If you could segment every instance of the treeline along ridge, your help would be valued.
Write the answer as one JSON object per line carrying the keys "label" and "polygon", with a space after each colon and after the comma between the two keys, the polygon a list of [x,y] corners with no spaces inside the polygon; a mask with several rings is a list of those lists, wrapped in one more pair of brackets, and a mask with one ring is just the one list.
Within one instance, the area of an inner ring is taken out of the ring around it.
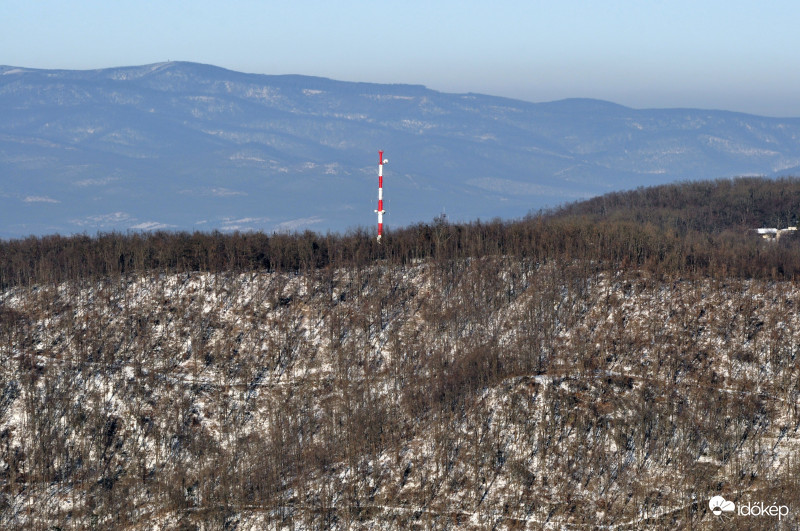
{"label": "treeline along ridge", "polygon": [[363,266],[379,260],[389,265],[406,265],[418,260],[445,260],[492,255],[515,256],[541,262],[552,260],[588,260],[600,267],[635,267],[661,274],[727,276],[791,279],[800,272],[799,248],[790,237],[777,245],[766,246],[751,230],[761,226],[783,227],[796,222],[800,209],[800,180],[792,178],[777,179],[743,178],[675,184],[615,193],[531,215],[516,221],[497,220],[450,224],[443,216],[431,222],[388,231],[381,245],[376,242],[371,230],[359,228],[342,235],[307,232],[288,234],[197,232],[111,233],[88,235],[34,237],[0,242],[0,287],[134,273],[203,271],[210,272],[259,270],[300,272],[327,267]]}

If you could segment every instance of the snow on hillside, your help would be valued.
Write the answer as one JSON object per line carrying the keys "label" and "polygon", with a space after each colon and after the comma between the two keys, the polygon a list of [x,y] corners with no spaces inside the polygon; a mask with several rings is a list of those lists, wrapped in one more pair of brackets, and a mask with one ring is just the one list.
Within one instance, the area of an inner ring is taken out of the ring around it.
{"label": "snow on hillside", "polygon": [[294,274],[272,273],[151,275],[10,289],[0,295],[2,368],[0,374],[0,525],[10,527],[48,526],[166,528],[196,524],[254,529],[291,525],[300,529],[325,527],[554,529],[627,526],[661,528],[715,522],[706,502],[713,494],[746,493],[788,503],[796,499],[800,443],[796,351],[800,338],[800,290],[791,282],[655,280],[632,273],[612,275],[593,272],[588,264],[535,265],[521,260],[486,258],[461,261]]}

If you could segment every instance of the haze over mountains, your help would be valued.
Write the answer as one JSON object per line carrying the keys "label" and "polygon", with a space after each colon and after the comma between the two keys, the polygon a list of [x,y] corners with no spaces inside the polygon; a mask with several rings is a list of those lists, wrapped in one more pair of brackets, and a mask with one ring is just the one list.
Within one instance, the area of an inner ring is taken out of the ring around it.
{"label": "haze over mountains", "polygon": [[384,149],[390,162],[385,168],[386,223],[389,228],[429,219],[444,211],[453,220],[521,217],[532,210],[610,191],[674,181],[752,175],[780,176],[800,173],[800,118],[769,118],[724,111],[682,109],[636,110],[597,100],[567,100],[538,104],[476,94],[445,94],[418,86],[341,82],[316,77],[251,75],[200,64],[172,62],[153,65],[88,71],[34,70],[0,65],[0,238],[35,234],[164,229],[189,230],[343,230],[357,226],[372,226],[375,222],[377,149]]}

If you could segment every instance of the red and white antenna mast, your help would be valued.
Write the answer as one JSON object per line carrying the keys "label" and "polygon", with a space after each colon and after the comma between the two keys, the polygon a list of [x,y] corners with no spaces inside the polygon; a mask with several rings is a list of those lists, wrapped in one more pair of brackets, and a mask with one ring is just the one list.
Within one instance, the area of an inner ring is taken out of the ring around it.
{"label": "red and white antenna mast", "polygon": [[377,240],[379,244],[382,238],[383,226],[383,214],[386,212],[383,208],[383,194],[382,190],[383,180],[383,165],[389,162],[383,158],[383,151],[379,151],[378,179],[379,177],[378,186],[378,207],[375,211],[378,215],[378,225]]}

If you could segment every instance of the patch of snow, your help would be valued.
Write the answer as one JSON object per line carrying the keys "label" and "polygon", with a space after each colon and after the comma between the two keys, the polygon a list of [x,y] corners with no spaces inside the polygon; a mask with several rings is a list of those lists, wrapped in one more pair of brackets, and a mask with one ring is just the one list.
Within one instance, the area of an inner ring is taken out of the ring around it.
{"label": "patch of snow", "polygon": [[47,196],[27,196],[22,200],[27,203],[60,203],[61,201],[51,198]]}

